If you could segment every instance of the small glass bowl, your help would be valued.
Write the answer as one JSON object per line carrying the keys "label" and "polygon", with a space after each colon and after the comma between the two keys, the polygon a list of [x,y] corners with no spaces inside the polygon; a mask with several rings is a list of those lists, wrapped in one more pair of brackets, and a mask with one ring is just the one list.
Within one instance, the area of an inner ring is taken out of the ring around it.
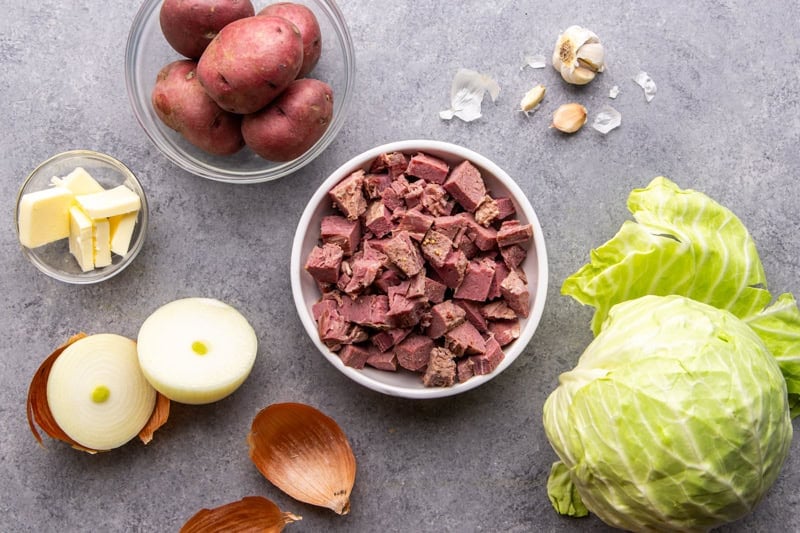
{"label": "small glass bowl", "polygon": [[[333,118],[321,139],[305,153],[292,161],[279,163],[265,160],[246,147],[236,154],[229,156],[216,156],[205,152],[187,142],[180,134],[166,126],[157,116],[151,104],[151,96],[158,73],[162,67],[173,61],[185,58],[172,49],[161,32],[159,17],[162,0],[145,0],[135,18],[129,34],[125,56],[125,70],[127,91],[136,119],[154,144],[170,161],[189,172],[208,179],[238,184],[265,182],[289,175],[312,161],[331,143],[342,127],[351,101],[355,78],[355,57],[352,39],[341,12],[333,0],[296,0],[313,11],[319,23],[322,36],[322,53],[319,62],[309,76],[331,85],[334,101]],[[256,13],[271,2],[253,1]]]}
{"label": "small glass bowl", "polygon": [[24,194],[50,188],[52,177],[63,177],[78,167],[82,167],[106,189],[124,185],[133,191],[140,197],[141,205],[128,252],[124,257],[112,253],[112,264],[86,272],[82,271],[77,261],[70,252],[68,239],[63,239],[33,249],[20,245],[23,253],[41,272],[55,279],[72,284],[92,284],[107,280],[120,272],[130,264],[143,247],[148,224],[148,205],[145,193],[138,179],[124,164],[112,157],[105,154],[88,150],[75,150],[57,154],[48,159],[35,168],[24,181],[17,196],[15,212],[15,227],[19,239],[19,216],[20,202]]}

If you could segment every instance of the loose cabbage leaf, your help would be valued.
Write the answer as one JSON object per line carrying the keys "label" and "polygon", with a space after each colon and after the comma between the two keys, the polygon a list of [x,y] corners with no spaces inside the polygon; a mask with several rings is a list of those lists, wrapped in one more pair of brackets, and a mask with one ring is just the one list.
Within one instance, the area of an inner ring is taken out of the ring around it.
{"label": "loose cabbage leaf", "polygon": [[591,252],[591,261],[563,282],[562,294],[571,296],[583,304],[596,307],[591,328],[596,336],[611,307],[617,303],[648,295],[678,294],[727,310],[741,318],[750,316],[762,310],[771,300],[764,271],[754,243],[742,222],[729,210],[699,191],[681,189],[666,177],[657,177],[646,188],[634,190],[629,196],[628,207],[636,222],[626,221],[618,233],[609,241]]}
{"label": "loose cabbage leaf", "polygon": [[561,461],[553,462],[547,483],[547,488],[548,496],[554,508],[559,514],[577,518],[588,516],[588,511],[582,501],[580,495],[569,474],[569,470],[565,464]]}

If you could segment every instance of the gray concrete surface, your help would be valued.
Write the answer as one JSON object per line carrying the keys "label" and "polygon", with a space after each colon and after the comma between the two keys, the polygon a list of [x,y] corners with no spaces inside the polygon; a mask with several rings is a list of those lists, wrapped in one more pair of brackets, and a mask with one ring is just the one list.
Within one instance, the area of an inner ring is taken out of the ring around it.
{"label": "gray concrete surface", "polygon": [[[543,401],[590,340],[590,310],[558,294],[561,281],[587,261],[589,250],[611,237],[628,215],[624,202],[629,191],[660,175],[707,193],[736,212],[754,235],[773,292],[798,292],[800,139],[800,42],[795,29],[800,10],[795,0],[650,2],[408,2],[340,1],[356,45],[358,76],[353,109],[340,135],[322,156],[291,177],[262,185],[234,186],[203,180],[179,170],[156,151],[134,119],[124,90],[123,54],[128,28],[138,8],[136,1],[9,1],[0,20],[0,97],[4,112],[0,151],[2,316],[4,343],[0,364],[0,531],[176,531],[193,512],[251,495],[263,495],[303,517],[290,531],[606,531],[596,517],[577,521],[557,517],[548,503],[544,484],[554,456],[540,422]],[[383,396],[351,383],[315,352],[294,311],[287,272],[291,237],[306,201],[322,178],[352,156],[381,142],[420,137],[460,143],[496,161],[516,179],[538,212],[549,248],[551,282],[541,326],[523,355],[502,376],[460,397],[420,403]],[[230,398],[202,408],[174,404],[170,420],[148,447],[133,443],[110,453],[90,457],[51,440],[38,448],[25,423],[25,397],[29,381],[42,358],[74,331],[113,332],[134,337],[142,321],[159,305],[183,296],[213,296],[237,306],[252,322],[260,341],[259,357],[249,381]],[[56,152],[87,147],[115,155],[139,174],[150,196],[152,220],[146,247],[127,272],[97,286],[70,286],[47,278],[24,260],[14,236],[13,205],[19,183],[34,166]],[[317,406],[336,419],[350,437],[359,465],[350,516],[343,517],[293,501],[263,479],[249,461],[245,439],[252,417],[262,407],[278,401],[299,401]],[[609,69],[587,88],[571,88],[560,82],[554,69],[520,71],[523,52],[549,53],[559,30],[575,22],[596,30],[607,45]],[[799,531],[800,448],[796,438],[781,476],[754,513],[722,531]],[[440,121],[436,113],[447,106],[450,81],[460,66],[491,74],[503,88],[498,102],[484,106],[484,118],[472,123]],[[546,127],[557,104],[578,100],[593,112],[608,102],[623,113],[623,126],[605,137],[589,128],[567,138]],[[537,81],[550,87],[541,111],[528,118],[516,111],[520,96]],[[631,78],[642,68],[658,83],[658,96],[648,105]],[[616,102],[606,96],[612,84],[622,88]]]}

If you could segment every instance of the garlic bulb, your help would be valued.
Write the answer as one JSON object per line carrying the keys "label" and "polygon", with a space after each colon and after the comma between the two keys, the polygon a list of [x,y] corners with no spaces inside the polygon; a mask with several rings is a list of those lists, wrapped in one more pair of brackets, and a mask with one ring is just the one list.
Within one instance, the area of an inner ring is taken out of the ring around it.
{"label": "garlic bulb", "polygon": [[258,531],[264,533],[279,533],[284,529],[285,525],[303,519],[289,512],[282,512],[276,504],[266,498],[258,496],[248,496],[241,500],[229,503],[213,509],[202,509],[190,518],[180,529],[180,533],[207,533],[213,531]]}
{"label": "garlic bulb", "polygon": [[348,513],[350,508],[349,498],[355,481],[356,467],[355,459],[347,438],[336,422],[313,407],[298,403],[283,403],[272,405],[260,411],[254,418],[248,440],[251,459],[262,474],[272,483],[288,495],[302,502],[328,508],[341,515]]}
{"label": "garlic bulb", "polygon": [[585,85],[592,81],[597,73],[604,71],[604,48],[596,34],[589,30],[573,24],[558,37],[554,51],[552,61],[554,68],[560,72],[563,79],[569,83],[579,85]]}

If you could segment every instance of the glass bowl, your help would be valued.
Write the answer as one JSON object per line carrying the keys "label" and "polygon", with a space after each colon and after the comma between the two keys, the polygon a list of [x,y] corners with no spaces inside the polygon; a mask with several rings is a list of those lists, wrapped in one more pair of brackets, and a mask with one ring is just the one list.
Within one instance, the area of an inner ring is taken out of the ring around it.
{"label": "glass bowl", "polygon": [[[162,67],[173,61],[185,58],[172,49],[161,33],[159,17],[162,0],[145,0],[134,19],[128,38],[125,55],[125,70],[127,91],[136,119],[154,144],[170,161],[187,171],[204,178],[231,183],[254,183],[274,180],[290,174],[312,161],[329,145],[342,128],[354,89],[355,71],[355,58],[351,36],[340,10],[332,0],[297,0],[312,10],[318,20],[322,36],[322,53],[319,62],[308,76],[328,83],[333,90],[334,100],[333,118],[321,139],[300,157],[288,162],[272,162],[261,158],[246,147],[233,156],[217,156],[207,153],[185,141],[180,134],[166,126],[157,116],[151,104],[151,95],[158,73]],[[253,1],[256,12],[272,2],[266,1]]]}
{"label": "glass bowl", "polygon": [[20,201],[25,194],[50,188],[52,177],[63,177],[78,167],[82,167],[106,189],[124,185],[133,191],[140,197],[141,204],[128,251],[124,256],[112,254],[112,263],[105,267],[96,268],[87,272],[82,271],[77,261],[69,251],[69,239],[63,239],[35,248],[28,248],[20,244],[23,254],[43,273],[55,279],[71,284],[89,284],[101,282],[118,274],[131,263],[143,247],[148,224],[148,204],[144,190],[135,175],[122,163],[109,155],[88,150],[75,150],[57,154],[48,159],[35,168],[24,181],[17,196],[15,214],[15,227],[19,239],[19,221]]}
{"label": "glass bowl", "polygon": [[[527,346],[537,328],[543,312],[548,282],[548,266],[544,238],[537,216],[524,193],[509,175],[493,162],[472,150],[449,143],[427,140],[409,140],[391,143],[373,148],[352,158],[329,176],[311,197],[300,219],[293,242],[290,266],[291,285],[296,308],[305,330],[322,355],[336,368],[354,381],[373,390],[389,395],[414,399],[429,399],[455,395],[475,388],[487,382],[508,368]],[[527,257],[521,266],[526,275],[530,292],[530,309],[528,317],[520,319],[520,336],[504,348],[505,357],[492,373],[473,377],[450,387],[424,387],[419,375],[399,369],[395,373],[367,367],[356,369],[345,365],[338,355],[321,342],[311,308],[319,300],[321,293],[315,281],[303,268],[313,247],[319,243],[321,219],[335,212],[327,193],[333,186],[358,169],[368,170],[372,161],[379,155],[387,152],[401,152],[411,155],[422,152],[442,159],[452,167],[466,159],[472,162],[480,171],[487,188],[495,197],[504,196],[511,198],[516,210],[516,218],[523,224],[532,224],[534,238],[527,251]]]}

